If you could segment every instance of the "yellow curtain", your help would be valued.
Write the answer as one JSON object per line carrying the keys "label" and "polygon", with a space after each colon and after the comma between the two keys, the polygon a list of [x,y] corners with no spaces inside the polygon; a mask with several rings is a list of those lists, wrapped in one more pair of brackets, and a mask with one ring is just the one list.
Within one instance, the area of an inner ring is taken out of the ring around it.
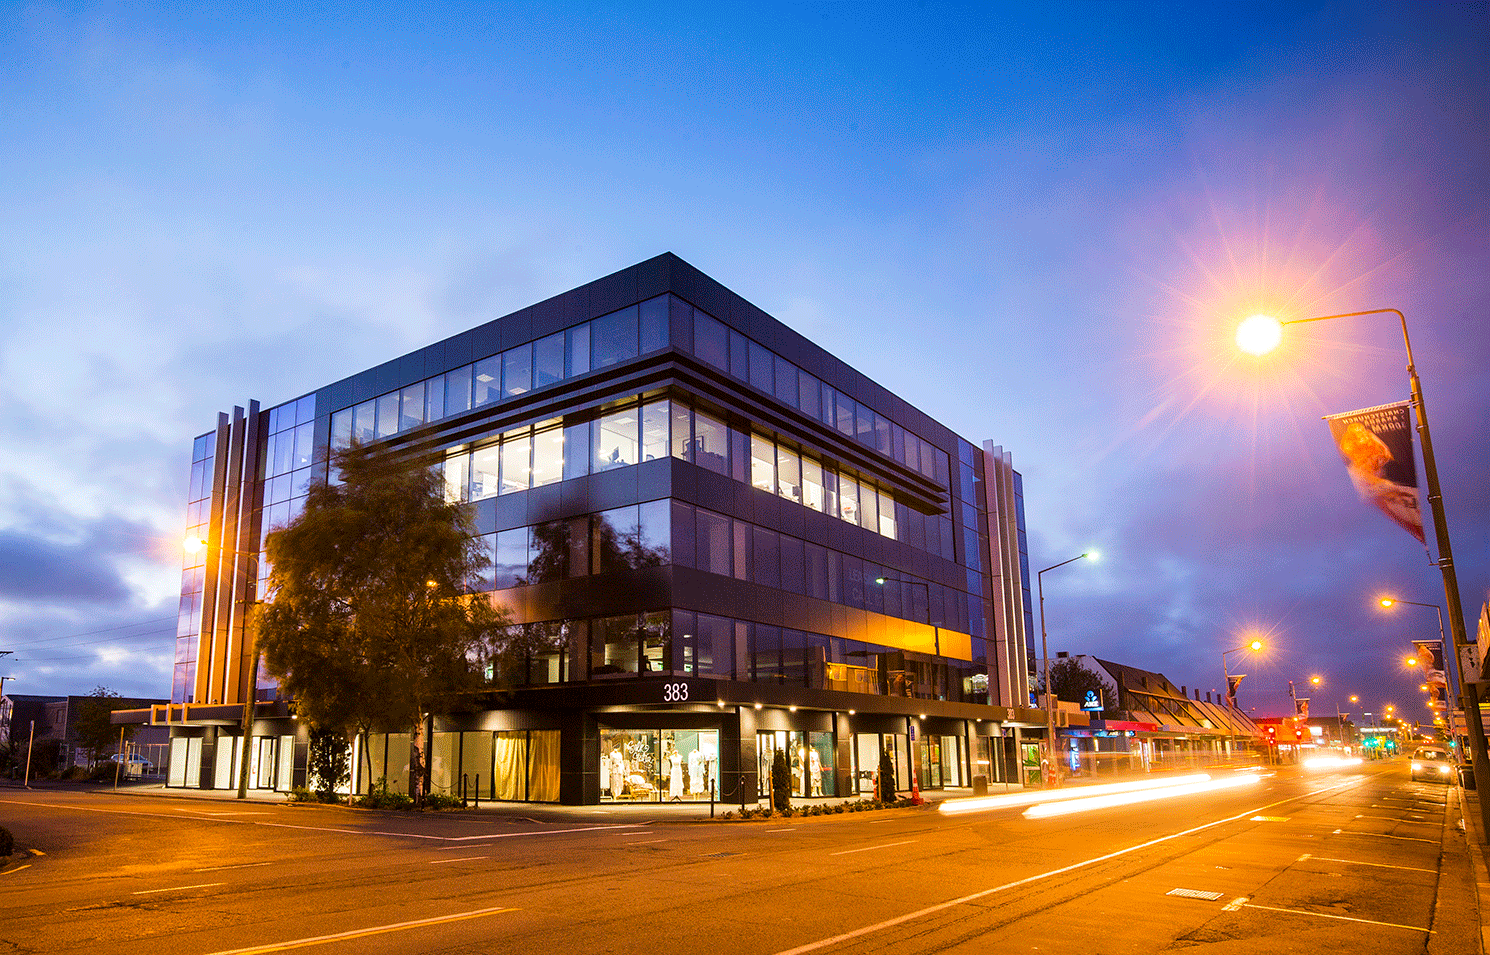
{"label": "yellow curtain", "polygon": [[555,802],[559,801],[560,775],[559,766],[560,730],[536,730],[531,732],[531,740],[529,758],[529,779],[528,800],[541,802]]}
{"label": "yellow curtain", "polygon": [[524,799],[526,731],[501,731],[496,733],[494,759],[493,794],[495,799],[519,801]]}

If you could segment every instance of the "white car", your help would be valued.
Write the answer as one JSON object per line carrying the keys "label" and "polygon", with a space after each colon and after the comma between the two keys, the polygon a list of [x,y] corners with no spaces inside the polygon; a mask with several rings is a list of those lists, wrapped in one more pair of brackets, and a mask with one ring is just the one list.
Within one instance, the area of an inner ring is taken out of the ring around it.
{"label": "white car", "polygon": [[1410,769],[1410,777],[1414,782],[1420,779],[1450,783],[1454,782],[1455,766],[1446,750],[1438,747],[1421,747],[1412,754]]}
{"label": "white car", "polygon": [[140,775],[154,773],[154,764],[144,757],[137,754],[130,754],[126,757],[122,754],[115,754],[110,757],[111,762],[124,764],[125,773]]}

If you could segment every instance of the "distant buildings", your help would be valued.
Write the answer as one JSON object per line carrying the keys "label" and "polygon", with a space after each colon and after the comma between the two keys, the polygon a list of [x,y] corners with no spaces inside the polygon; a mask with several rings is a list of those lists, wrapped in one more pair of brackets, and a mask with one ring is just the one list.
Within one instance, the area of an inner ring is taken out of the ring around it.
{"label": "distant buildings", "polygon": [[[88,754],[79,739],[77,722],[82,707],[95,696],[45,696],[7,693],[3,701],[9,706],[0,705],[0,745],[10,740],[23,752],[28,748],[33,752],[33,768],[45,771],[88,765]],[[169,734],[166,728],[145,726],[130,731],[127,751],[142,753],[153,765],[164,766],[168,756]],[[161,699],[135,698],[109,699],[110,707],[123,710],[136,709],[164,703]],[[107,751],[111,754],[117,751],[117,744]]]}

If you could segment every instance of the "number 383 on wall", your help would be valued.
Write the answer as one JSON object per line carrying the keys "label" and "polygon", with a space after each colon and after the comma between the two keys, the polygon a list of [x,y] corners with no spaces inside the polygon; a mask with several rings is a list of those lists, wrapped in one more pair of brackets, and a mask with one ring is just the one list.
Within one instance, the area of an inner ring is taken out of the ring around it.
{"label": "number 383 on wall", "polygon": [[663,702],[680,702],[689,700],[689,685],[685,682],[675,682],[663,684]]}

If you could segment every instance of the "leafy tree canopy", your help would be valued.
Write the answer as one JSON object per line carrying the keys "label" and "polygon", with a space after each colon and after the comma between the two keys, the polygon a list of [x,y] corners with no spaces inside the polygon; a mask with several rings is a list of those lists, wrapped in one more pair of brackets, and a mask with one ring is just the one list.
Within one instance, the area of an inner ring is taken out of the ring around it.
{"label": "leafy tree canopy", "polygon": [[[97,762],[113,751],[119,740],[121,728],[111,723],[111,715],[121,697],[118,693],[98,685],[93,691],[81,700],[73,725],[80,745],[89,755],[90,762]],[[125,737],[132,735],[133,727],[125,727]]]}
{"label": "leafy tree canopy", "polygon": [[267,669],[296,702],[298,714],[316,728],[352,732],[412,730],[416,738],[424,715],[451,711],[463,694],[479,689],[507,617],[485,597],[466,592],[488,562],[472,535],[468,511],[445,499],[442,478],[426,463],[355,445],[334,454],[332,463],[340,483],[318,483],[309,490],[302,513],[290,524],[269,534],[265,548],[271,567],[264,604],[254,618]]}
{"label": "leafy tree canopy", "polygon": [[1108,699],[1110,690],[1098,674],[1082,665],[1077,659],[1063,658],[1052,663],[1050,670],[1050,681],[1057,699],[1081,704],[1088,690],[1095,690],[1103,697],[1105,707],[1104,711],[1116,709],[1116,699]]}

